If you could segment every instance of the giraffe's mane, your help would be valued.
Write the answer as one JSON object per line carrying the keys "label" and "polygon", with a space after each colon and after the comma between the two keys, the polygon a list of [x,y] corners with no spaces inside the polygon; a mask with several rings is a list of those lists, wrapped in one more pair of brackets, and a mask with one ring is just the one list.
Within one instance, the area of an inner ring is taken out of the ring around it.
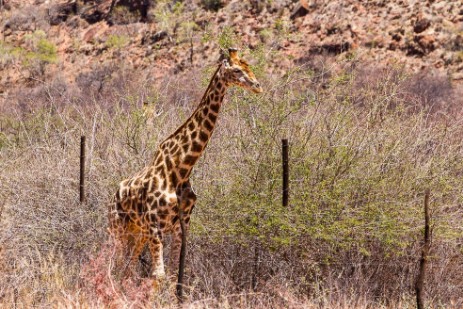
{"label": "giraffe's mane", "polygon": [[207,88],[206,89],[204,93],[202,98],[201,98],[200,102],[204,102],[203,101],[207,95],[216,76],[222,65],[222,63],[219,63],[219,64],[210,81]]}
{"label": "giraffe's mane", "polygon": [[[202,98],[201,99],[200,104],[202,103],[208,94],[214,80],[222,65],[222,63],[221,62],[218,66],[211,79],[208,86],[205,91]],[[185,125],[186,122],[187,122],[193,117],[194,113],[187,119],[187,120],[182,126],[178,127],[176,131],[167,137],[161,144],[165,142],[170,139],[181,131]]]}

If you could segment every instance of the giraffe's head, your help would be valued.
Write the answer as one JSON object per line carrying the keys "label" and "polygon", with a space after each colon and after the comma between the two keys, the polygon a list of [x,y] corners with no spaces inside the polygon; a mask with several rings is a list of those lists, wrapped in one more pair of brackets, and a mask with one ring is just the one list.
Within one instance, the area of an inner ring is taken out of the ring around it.
{"label": "giraffe's head", "polygon": [[247,62],[239,58],[237,49],[231,48],[229,50],[229,55],[228,59],[224,59],[223,62],[224,77],[229,85],[235,85],[246,89],[255,93],[260,93],[264,92]]}

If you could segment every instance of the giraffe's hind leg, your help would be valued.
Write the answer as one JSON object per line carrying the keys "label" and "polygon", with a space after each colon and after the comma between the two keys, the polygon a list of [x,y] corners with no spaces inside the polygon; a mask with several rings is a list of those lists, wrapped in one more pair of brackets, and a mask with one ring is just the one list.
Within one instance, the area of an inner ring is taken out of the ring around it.
{"label": "giraffe's hind leg", "polygon": [[134,241],[132,236],[127,231],[128,229],[129,217],[122,207],[119,197],[119,192],[117,192],[109,206],[109,223],[108,232],[114,244],[114,264],[116,272],[124,277],[128,275],[127,273],[130,262],[129,257],[132,251]]}
{"label": "giraffe's hind leg", "polygon": [[139,258],[148,241],[149,237],[149,236],[141,233],[139,234],[134,236],[131,241],[128,242],[126,248],[126,255],[124,256],[128,257],[128,262],[129,264],[127,268],[130,272],[132,275],[138,273]]}
{"label": "giraffe's hind leg", "polygon": [[165,273],[163,257],[163,245],[161,240],[159,236],[157,235],[151,235],[148,241],[148,244],[152,260],[152,268],[153,272],[152,274],[156,279],[160,279],[165,277]]}

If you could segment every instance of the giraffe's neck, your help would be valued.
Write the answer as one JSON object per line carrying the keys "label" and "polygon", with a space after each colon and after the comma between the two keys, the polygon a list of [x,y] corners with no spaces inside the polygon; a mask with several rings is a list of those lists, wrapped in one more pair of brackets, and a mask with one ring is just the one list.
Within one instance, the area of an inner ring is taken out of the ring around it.
{"label": "giraffe's neck", "polygon": [[178,184],[188,178],[192,168],[206,148],[208,142],[212,135],[226,90],[227,84],[222,75],[219,68],[218,69],[197,108],[184,124],[178,128],[175,132],[162,142],[154,160],[153,164],[157,165],[164,161],[167,167],[167,171],[170,175],[173,172]]}

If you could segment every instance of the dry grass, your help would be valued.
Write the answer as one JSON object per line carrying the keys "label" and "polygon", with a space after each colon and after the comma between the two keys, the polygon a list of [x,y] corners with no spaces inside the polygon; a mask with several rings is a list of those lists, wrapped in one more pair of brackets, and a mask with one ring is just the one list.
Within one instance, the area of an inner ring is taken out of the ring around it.
{"label": "dry grass", "polygon": [[[316,69],[302,66],[283,78],[261,77],[267,93],[260,97],[234,90],[230,91],[213,139],[193,175],[193,185],[199,197],[192,224],[187,267],[187,308],[406,308],[414,306],[413,286],[422,236],[422,202],[424,189],[430,186],[432,194],[433,239],[426,295],[429,306],[457,308],[462,306],[462,209],[462,112],[457,100],[456,89],[440,78],[408,76],[400,69],[376,70],[353,70],[348,63],[337,72],[333,72],[321,82]],[[139,80],[125,70],[98,91],[75,88],[56,82],[21,96],[2,107],[0,143],[0,221],[0,304],[5,307],[128,308],[176,308],[173,283],[164,281],[154,294],[149,280],[141,277],[123,281],[114,267],[112,249],[106,234],[106,204],[117,183],[149,162],[155,146],[187,118],[201,94],[196,87],[200,82],[197,72],[187,72],[185,76],[169,79],[157,87],[149,87],[149,80]],[[289,136],[291,145],[291,209],[280,207],[280,140]],[[78,205],[79,139],[82,134],[87,135],[87,204]],[[148,113],[142,107],[144,101],[149,103]]]}

